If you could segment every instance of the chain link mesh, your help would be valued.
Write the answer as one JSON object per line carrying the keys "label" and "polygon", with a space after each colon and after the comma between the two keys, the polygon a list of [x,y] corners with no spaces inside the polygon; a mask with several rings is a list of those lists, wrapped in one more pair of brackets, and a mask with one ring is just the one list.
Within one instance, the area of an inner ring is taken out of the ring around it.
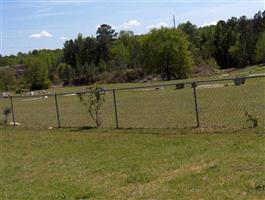
{"label": "chain link mesh", "polygon": [[[88,111],[87,111],[85,106],[81,103],[79,98],[77,94],[68,94],[66,95],[58,95],[59,112],[60,114],[61,123],[62,127],[95,127],[95,123],[90,116]],[[113,104],[113,99],[112,92],[106,92],[105,95],[105,101],[102,107],[100,116],[102,121],[102,127],[106,127],[113,128],[115,127],[115,118]]]}
{"label": "chain link mesh", "polygon": [[177,90],[175,86],[161,86],[163,87],[144,88],[126,91],[119,91],[117,97],[118,110],[119,116],[120,126],[123,128],[181,128],[194,126],[195,121],[194,114],[194,106],[192,90],[191,88],[188,88]]}
{"label": "chain link mesh", "polygon": [[265,83],[264,78],[254,78],[250,79],[246,79],[245,82],[237,86],[235,84],[235,80],[207,82],[198,85],[197,89],[199,109],[199,114],[202,127],[209,128],[224,128],[235,129],[246,128],[252,126],[251,121],[247,121],[251,116],[253,120],[257,119],[260,127],[265,127]]}
{"label": "chain link mesh", "polygon": [[[120,89],[115,90],[116,97],[117,119],[115,113],[113,90],[107,90],[105,96],[105,102],[101,110],[102,127],[109,128],[115,128],[117,122],[120,128],[189,128],[196,127],[197,123],[194,89],[191,82],[184,84],[175,84],[134,88]],[[234,79],[197,82],[196,86],[198,118],[201,128],[212,129],[240,129],[252,126],[256,122],[259,127],[265,127],[265,77],[253,77],[244,79]],[[47,128],[59,126],[54,94],[49,96],[21,97],[17,96],[13,98],[14,113],[16,122],[25,127]],[[59,118],[62,127],[96,127],[85,106],[81,103],[77,94],[63,94],[57,95]],[[10,98],[0,98],[0,105],[2,109],[6,107],[11,107]],[[9,118],[9,123],[12,123],[12,114]],[[1,119],[3,122],[4,118],[3,113]]]}

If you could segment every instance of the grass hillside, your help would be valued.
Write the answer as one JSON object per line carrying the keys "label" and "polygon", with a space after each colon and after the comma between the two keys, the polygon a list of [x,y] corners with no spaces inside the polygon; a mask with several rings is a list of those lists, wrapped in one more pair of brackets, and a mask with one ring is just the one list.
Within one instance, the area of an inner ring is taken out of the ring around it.
{"label": "grass hillside", "polygon": [[1,191],[2,199],[115,199],[231,199],[265,199],[265,144],[265,137],[249,131],[225,134],[207,134],[177,133],[173,131],[143,130],[123,130],[119,131],[107,130],[72,131],[68,130],[38,131],[19,129],[1,129],[0,141],[1,149]]}
{"label": "grass hillside", "polygon": [[[14,99],[14,109],[17,122],[22,123],[18,128],[0,127],[1,185],[0,189],[1,199],[49,199],[53,200],[98,199],[229,199],[252,199],[261,200],[265,199],[265,139],[264,135],[265,119],[264,105],[265,91],[265,78],[258,79],[248,79],[244,85],[234,86],[231,81],[222,82],[226,87],[211,88],[203,86],[197,89],[201,129],[192,129],[196,124],[192,89],[189,86],[182,90],[176,90],[174,86],[160,88],[159,90],[143,90],[121,91],[117,92],[117,100],[119,120],[122,129],[114,130],[115,124],[112,93],[106,93],[106,101],[102,111],[103,127],[99,129],[86,128],[94,125],[90,119],[88,114],[80,102],[77,96],[58,96],[59,109],[62,125],[66,127],[79,127],[75,128],[56,129],[57,123],[54,97],[36,99],[36,97]],[[247,111],[258,118],[258,126],[255,130],[247,128],[245,112]],[[234,77],[249,74],[254,74],[262,68],[251,68],[253,73],[242,71],[231,72],[229,76]],[[1,107],[10,105],[9,99],[0,99]],[[120,87],[132,86],[134,84],[114,85]],[[65,91],[72,91],[72,88],[65,88]],[[142,127],[150,129],[139,129]]]}

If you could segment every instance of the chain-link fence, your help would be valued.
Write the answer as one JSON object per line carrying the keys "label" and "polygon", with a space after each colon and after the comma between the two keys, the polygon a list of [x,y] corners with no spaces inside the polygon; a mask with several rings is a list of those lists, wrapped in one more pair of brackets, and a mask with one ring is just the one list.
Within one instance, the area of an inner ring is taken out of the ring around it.
{"label": "chain-link fence", "polygon": [[[212,129],[239,129],[251,126],[265,127],[265,76],[258,76],[256,77],[239,78],[183,83],[174,83],[148,86],[129,88],[124,88],[109,90],[105,90],[105,101],[101,111],[102,127],[111,128],[187,128],[198,127]],[[93,127],[95,126],[86,109],[81,103],[77,93],[42,95],[32,97],[24,96],[17,96],[1,98],[0,102],[2,108],[11,107],[12,112],[10,113],[9,120],[11,124],[27,127],[49,128],[54,127]]]}

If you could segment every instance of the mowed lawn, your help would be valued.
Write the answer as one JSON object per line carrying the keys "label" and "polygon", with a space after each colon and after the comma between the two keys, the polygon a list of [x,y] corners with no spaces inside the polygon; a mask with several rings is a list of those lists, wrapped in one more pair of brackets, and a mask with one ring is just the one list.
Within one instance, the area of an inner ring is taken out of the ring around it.
{"label": "mowed lawn", "polygon": [[1,199],[53,199],[194,199],[265,199],[265,136],[256,134],[249,130],[234,133],[208,134],[191,130],[181,132],[174,130],[107,130],[103,129],[99,130],[42,130],[11,129],[1,128],[0,144],[1,148]]}

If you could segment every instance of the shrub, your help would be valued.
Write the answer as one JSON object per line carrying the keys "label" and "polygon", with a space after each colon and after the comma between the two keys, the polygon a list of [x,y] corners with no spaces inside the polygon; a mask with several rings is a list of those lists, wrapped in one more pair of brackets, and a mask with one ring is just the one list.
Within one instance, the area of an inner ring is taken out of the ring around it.
{"label": "shrub", "polygon": [[79,96],[80,100],[82,103],[86,108],[90,115],[92,119],[95,123],[97,127],[100,127],[102,123],[101,114],[101,110],[102,106],[105,101],[105,93],[103,89],[98,86],[94,84],[94,85],[89,86],[86,93],[80,93]]}
{"label": "shrub", "polygon": [[7,107],[4,107],[2,111],[2,112],[4,116],[4,123],[7,124],[8,122],[8,118],[11,113],[11,108]]}
{"label": "shrub", "polygon": [[246,110],[245,116],[247,117],[246,122],[249,128],[254,128],[258,127],[258,118],[254,116],[248,112]]}

